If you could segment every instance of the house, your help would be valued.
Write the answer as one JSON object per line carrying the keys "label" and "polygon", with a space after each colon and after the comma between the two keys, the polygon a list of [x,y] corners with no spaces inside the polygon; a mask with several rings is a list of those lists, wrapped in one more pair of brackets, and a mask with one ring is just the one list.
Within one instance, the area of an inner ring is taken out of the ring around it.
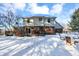
{"label": "house", "polygon": [[22,21],[23,25],[24,26],[19,26],[19,25],[14,27],[14,31],[16,36],[21,36],[34,35],[43,35],[50,34],[48,35],[52,34],[55,34],[57,31],[59,33],[63,31],[63,27],[55,20],[56,18],[57,17],[43,16],[33,16],[29,17],[25,17],[20,20],[24,20]]}
{"label": "house", "polygon": [[63,32],[67,33],[72,31],[70,30],[73,28],[70,27],[66,24],[65,24],[63,30]]}
{"label": "house", "polygon": [[0,35],[4,35],[5,33],[5,26],[4,28],[1,24],[0,27]]}

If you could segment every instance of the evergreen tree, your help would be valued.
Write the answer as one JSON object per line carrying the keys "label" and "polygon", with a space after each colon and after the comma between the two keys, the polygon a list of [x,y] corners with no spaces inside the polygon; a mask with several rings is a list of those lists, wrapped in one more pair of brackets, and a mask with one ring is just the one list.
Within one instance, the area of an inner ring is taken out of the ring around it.
{"label": "evergreen tree", "polygon": [[72,29],[70,30],[75,31],[79,31],[79,7],[78,10],[77,8],[73,14],[72,13],[71,19],[71,23],[70,21],[69,25]]}

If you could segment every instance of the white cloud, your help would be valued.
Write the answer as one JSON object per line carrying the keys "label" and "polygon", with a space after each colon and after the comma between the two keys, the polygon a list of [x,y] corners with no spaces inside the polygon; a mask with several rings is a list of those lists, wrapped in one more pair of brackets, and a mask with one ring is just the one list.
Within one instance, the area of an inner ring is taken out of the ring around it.
{"label": "white cloud", "polygon": [[69,14],[72,15],[75,11],[75,10],[79,8],[79,4],[75,4],[75,7],[69,10]]}
{"label": "white cloud", "polygon": [[30,5],[29,3],[27,10],[33,14],[51,14],[49,15],[54,14],[60,14],[62,12],[64,4],[57,4],[53,5],[51,9],[47,8],[49,7],[45,5],[41,6],[39,6],[35,3],[31,3]]}
{"label": "white cloud", "polygon": [[17,10],[15,9],[24,10],[25,6],[26,6],[25,3],[4,3],[3,6],[4,4],[4,9],[7,10],[8,9],[12,9]]}
{"label": "white cloud", "polygon": [[26,5],[25,3],[14,3],[13,5],[15,9],[24,10],[24,9]]}
{"label": "white cloud", "polygon": [[26,5],[25,3],[6,3],[2,4],[4,7],[2,7],[2,10],[4,14],[7,10],[11,10],[13,13],[17,13],[16,12],[17,9],[22,11],[26,9],[23,9],[27,6]]}
{"label": "white cloud", "polygon": [[55,4],[50,11],[50,13],[55,14],[60,14],[62,12],[64,4]]}
{"label": "white cloud", "polygon": [[33,14],[49,14],[49,8],[48,7],[44,5],[45,6],[39,6],[35,3],[31,3],[33,4],[29,4],[29,6],[28,10]]}
{"label": "white cloud", "polygon": [[63,8],[63,5],[65,4],[56,4],[50,9],[49,10],[48,6],[44,5],[43,6],[39,6],[35,3],[32,3],[28,4],[28,8],[25,9],[26,5],[25,3],[15,3],[13,4],[9,3],[11,4],[9,4],[7,3],[3,5],[6,7],[5,9],[6,11],[6,8],[9,9],[11,7],[14,12],[17,10],[15,9],[18,9],[22,11],[25,10],[27,10],[33,14],[51,14],[49,15],[54,14],[58,14],[62,12]]}
{"label": "white cloud", "polygon": [[75,8],[69,10],[69,15],[71,16],[75,10]]}
{"label": "white cloud", "polygon": [[4,13],[4,12],[6,9],[5,8],[0,6],[0,13]]}
{"label": "white cloud", "polygon": [[61,25],[68,24],[69,21],[70,23],[71,19],[69,17],[67,18],[66,19],[64,15],[61,19],[61,17],[57,17],[56,21],[60,23]]}
{"label": "white cloud", "polygon": [[10,8],[10,4],[4,3],[4,5],[3,3],[1,7],[0,5],[1,11],[0,9],[0,13],[6,14],[6,11],[10,9],[9,6]]}

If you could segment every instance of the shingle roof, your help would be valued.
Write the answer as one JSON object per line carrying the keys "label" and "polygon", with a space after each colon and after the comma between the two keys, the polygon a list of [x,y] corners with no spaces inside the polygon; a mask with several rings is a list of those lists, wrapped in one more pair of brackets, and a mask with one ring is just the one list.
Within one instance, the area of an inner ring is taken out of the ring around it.
{"label": "shingle roof", "polygon": [[63,28],[62,24],[61,26],[57,21],[55,21],[56,23],[54,25],[56,29],[61,28]]}
{"label": "shingle roof", "polygon": [[23,17],[24,18],[36,18],[40,17],[51,18],[57,18],[55,16],[51,16],[45,15],[35,15],[31,16]]}

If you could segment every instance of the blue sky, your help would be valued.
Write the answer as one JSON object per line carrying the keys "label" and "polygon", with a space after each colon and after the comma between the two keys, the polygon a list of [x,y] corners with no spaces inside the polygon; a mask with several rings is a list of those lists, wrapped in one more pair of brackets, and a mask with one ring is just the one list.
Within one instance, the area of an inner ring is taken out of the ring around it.
{"label": "blue sky", "polygon": [[68,4],[64,3],[60,4],[61,3],[9,3],[11,4],[7,3],[1,3],[0,6],[0,11],[1,13],[5,13],[6,11],[6,10],[10,9],[17,15],[23,16],[24,17],[38,15],[44,15],[51,16],[55,16],[58,18],[56,19],[59,23],[64,24],[69,23],[67,22],[71,20],[70,17],[74,11],[75,9],[79,8],[79,4],[77,3],[66,3]]}

